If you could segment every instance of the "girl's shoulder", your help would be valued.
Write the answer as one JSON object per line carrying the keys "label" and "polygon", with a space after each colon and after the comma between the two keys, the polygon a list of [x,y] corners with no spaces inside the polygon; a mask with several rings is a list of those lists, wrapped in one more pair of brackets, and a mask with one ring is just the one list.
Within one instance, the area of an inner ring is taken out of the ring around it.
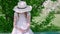
{"label": "girl's shoulder", "polygon": [[27,15],[31,15],[31,13],[29,12],[27,12]]}

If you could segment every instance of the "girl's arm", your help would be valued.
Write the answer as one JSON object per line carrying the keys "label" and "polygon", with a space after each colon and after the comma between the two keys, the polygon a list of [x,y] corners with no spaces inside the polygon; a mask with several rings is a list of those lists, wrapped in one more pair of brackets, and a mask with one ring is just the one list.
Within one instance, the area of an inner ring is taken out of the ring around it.
{"label": "girl's arm", "polygon": [[28,23],[30,27],[30,25],[31,15],[29,11],[27,14],[27,25]]}
{"label": "girl's arm", "polygon": [[16,27],[18,27],[16,25],[18,18],[18,13],[15,12],[14,15],[14,21],[13,26]]}
{"label": "girl's arm", "polygon": [[28,31],[30,27],[30,25],[31,15],[29,11],[27,14],[27,29],[26,30]]}

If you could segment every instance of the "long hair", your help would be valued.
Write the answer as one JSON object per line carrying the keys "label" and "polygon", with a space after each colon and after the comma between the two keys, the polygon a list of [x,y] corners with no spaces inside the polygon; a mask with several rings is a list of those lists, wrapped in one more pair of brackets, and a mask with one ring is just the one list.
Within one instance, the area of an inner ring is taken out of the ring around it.
{"label": "long hair", "polygon": [[27,12],[24,13],[26,18],[27,18]]}
{"label": "long hair", "polygon": [[[24,12],[25,17],[27,18],[27,12]],[[19,14],[18,12],[18,16],[19,18]]]}

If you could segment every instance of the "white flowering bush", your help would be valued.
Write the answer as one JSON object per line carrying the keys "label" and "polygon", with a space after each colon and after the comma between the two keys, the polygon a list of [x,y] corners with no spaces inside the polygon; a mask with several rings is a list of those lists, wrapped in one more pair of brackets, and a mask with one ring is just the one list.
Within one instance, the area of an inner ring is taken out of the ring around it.
{"label": "white flowering bush", "polygon": [[[37,32],[37,31],[57,31],[58,30],[58,27],[56,27],[51,23],[54,19],[55,18],[55,15],[54,16],[55,12],[59,9],[57,6],[60,6],[60,5],[59,5],[60,3],[58,1],[55,0],[55,1],[53,0],[51,1],[51,0],[48,0],[44,2],[42,6],[44,6],[44,9],[41,9],[42,10],[41,13],[39,14],[39,16],[35,16],[35,17],[33,17],[33,19],[32,19],[32,24],[31,27],[33,31],[36,31]],[[53,29],[57,28],[56,30]],[[54,2],[53,2],[54,1]]]}

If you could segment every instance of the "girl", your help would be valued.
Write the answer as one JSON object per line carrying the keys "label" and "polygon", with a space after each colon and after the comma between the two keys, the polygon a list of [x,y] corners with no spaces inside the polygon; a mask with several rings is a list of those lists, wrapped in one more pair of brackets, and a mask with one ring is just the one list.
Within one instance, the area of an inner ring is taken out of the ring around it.
{"label": "girl", "polygon": [[30,19],[31,17],[30,12],[32,9],[32,7],[27,5],[25,1],[21,1],[17,3],[19,4],[13,8],[15,9],[12,9],[15,11],[14,16],[14,20],[13,27],[14,25],[13,29],[12,34],[33,34],[32,30],[30,28]]}

